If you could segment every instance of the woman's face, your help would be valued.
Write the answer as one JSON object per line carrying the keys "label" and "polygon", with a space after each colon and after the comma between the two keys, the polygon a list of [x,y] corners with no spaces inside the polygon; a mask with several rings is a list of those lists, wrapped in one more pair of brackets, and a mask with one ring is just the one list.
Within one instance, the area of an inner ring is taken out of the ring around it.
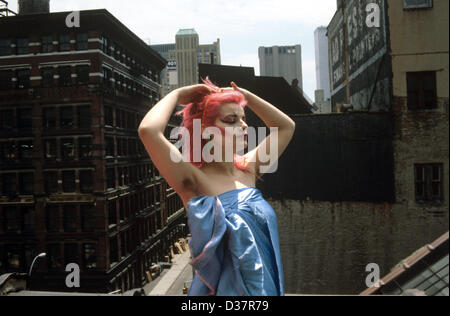
{"label": "woman's face", "polygon": [[[217,119],[216,117],[215,125],[224,128],[229,127],[234,128],[235,133],[233,136],[233,149],[234,153],[247,147],[248,146],[247,139],[247,130],[248,126],[246,123],[245,111],[239,104],[235,103],[224,103],[219,109],[219,113]],[[225,150],[225,142],[222,138],[222,146]],[[233,129],[229,130],[233,132]],[[227,128],[225,131],[227,132]]]}

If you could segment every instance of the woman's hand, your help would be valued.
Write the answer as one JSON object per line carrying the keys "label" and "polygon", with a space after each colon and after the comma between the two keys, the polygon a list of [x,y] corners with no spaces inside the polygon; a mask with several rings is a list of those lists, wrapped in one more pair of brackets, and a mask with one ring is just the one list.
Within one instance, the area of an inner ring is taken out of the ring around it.
{"label": "woman's hand", "polygon": [[231,82],[231,88],[222,88],[221,87],[220,92],[233,91],[237,91],[242,93],[247,100],[250,93],[249,91],[243,88],[239,88],[234,82]]}
{"label": "woman's hand", "polygon": [[178,103],[181,104],[188,104],[194,102],[200,102],[201,100],[204,96],[216,91],[204,84],[197,84],[199,85],[194,85],[182,87],[177,89],[176,91],[178,95]]}

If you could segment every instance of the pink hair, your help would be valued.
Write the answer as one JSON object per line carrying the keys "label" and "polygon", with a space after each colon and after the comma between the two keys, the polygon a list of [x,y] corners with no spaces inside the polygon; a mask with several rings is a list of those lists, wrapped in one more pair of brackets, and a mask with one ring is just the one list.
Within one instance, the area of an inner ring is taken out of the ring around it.
{"label": "pink hair", "polygon": [[[214,92],[206,94],[200,93],[193,97],[193,102],[185,105],[181,105],[184,109],[174,114],[179,115],[183,115],[183,120],[181,126],[186,128],[189,132],[190,138],[190,148],[193,149],[193,119],[201,119],[202,127],[216,126],[215,121],[219,114],[219,110],[222,105],[226,103],[238,103],[243,109],[247,105],[247,101],[244,95],[238,91],[230,91],[220,92],[220,88],[213,84],[207,75],[206,79],[202,79],[205,85],[211,88]],[[254,174],[251,170],[247,168],[247,161],[244,157],[234,153],[234,165],[240,170]],[[204,164],[203,157],[201,157],[201,162],[193,162],[193,150],[189,154],[190,160],[193,165],[199,167]],[[208,140],[203,139],[201,141],[201,151]],[[225,130],[219,127],[224,135]]]}

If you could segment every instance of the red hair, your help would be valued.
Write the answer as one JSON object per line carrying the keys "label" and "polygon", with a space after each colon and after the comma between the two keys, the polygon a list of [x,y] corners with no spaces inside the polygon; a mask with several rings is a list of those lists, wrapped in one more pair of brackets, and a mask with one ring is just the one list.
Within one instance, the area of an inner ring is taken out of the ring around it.
{"label": "red hair", "polygon": [[[193,122],[195,118],[201,120],[202,127],[216,126],[215,121],[219,114],[219,110],[222,105],[226,103],[238,103],[243,109],[247,105],[247,101],[244,95],[238,91],[230,91],[220,92],[220,88],[213,84],[207,75],[206,79],[202,79],[204,84],[211,88],[212,92],[206,94],[200,93],[193,97],[193,102],[185,105],[181,105],[184,109],[174,114],[179,115],[183,115],[183,120],[181,126],[185,128],[189,131],[190,139],[189,138],[191,152],[189,153],[190,161],[194,166],[199,167],[203,165],[204,161],[202,156],[200,162],[194,162],[193,155]],[[247,166],[246,158],[234,153],[234,165],[240,170],[254,174]],[[201,139],[201,151],[208,141],[209,140]],[[223,135],[224,133],[224,129],[219,127]]]}

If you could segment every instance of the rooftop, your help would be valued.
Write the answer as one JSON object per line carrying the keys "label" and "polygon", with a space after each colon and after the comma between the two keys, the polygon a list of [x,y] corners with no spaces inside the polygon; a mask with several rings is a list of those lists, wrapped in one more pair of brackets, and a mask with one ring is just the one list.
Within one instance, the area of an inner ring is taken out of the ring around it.
{"label": "rooftop", "polygon": [[191,35],[198,35],[198,33],[194,30],[196,29],[181,29],[177,32],[176,36]]}

